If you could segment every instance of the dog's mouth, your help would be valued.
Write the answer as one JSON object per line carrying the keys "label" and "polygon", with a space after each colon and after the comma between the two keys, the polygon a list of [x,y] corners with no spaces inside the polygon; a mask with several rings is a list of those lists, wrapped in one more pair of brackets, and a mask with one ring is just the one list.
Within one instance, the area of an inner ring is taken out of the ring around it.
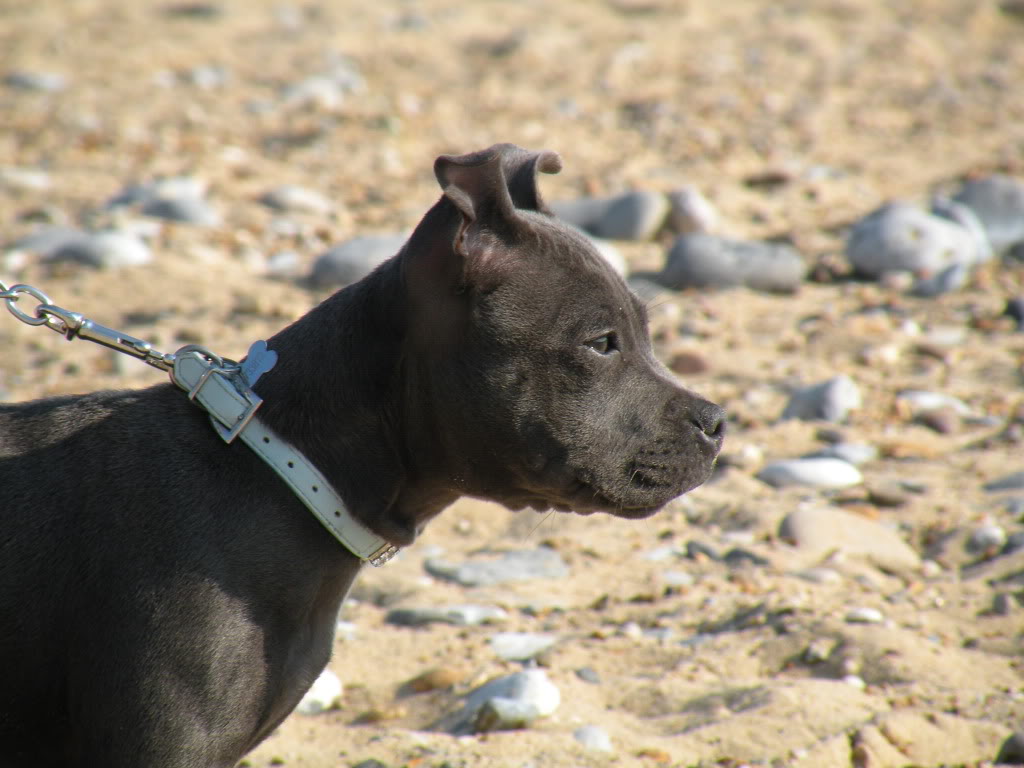
{"label": "dog's mouth", "polygon": [[604,482],[583,472],[576,472],[572,481],[555,493],[527,492],[507,505],[514,509],[531,508],[539,512],[553,510],[585,515],[602,512],[626,519],[643,519],[654,515],[673,499],[703,483],[711,474],[713,461],[704,472],[667,472],[632,464],[615,474],[617,482]]}

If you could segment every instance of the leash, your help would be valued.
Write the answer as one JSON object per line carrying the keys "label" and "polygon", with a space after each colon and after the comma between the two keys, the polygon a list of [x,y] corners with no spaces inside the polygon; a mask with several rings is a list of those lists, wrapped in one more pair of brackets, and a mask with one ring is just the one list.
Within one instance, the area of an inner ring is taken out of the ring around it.
{"label": "leash", "polygon": [[[262,339],[251,344],[244,364],[221,357],[198,345],[185,345],[172,354],[159,352],[149,343],[94,322],[80,314],[55,305],[46,294],[29,285],[17,284],[8,287],[0,280],[0,299],[15,318],[31,326],[45,326],[63,335],[67,340],[84,339],[136,358],[169,374],[172,382],[189,394],[188,398],[208,412],[215,431],[227,445],[239,438],[279,475],[305,505],[342,545],[359,558],[378,568],[393,558],[399,549],[367,528],[354,517],[320,471],[300,452],[279,437],[255,416],[263,401],[252,389],[261,375],[274,367],[278,357]],[[16,304],[22,297],[30,297],[39,302],[33,316],[23,312]]]}

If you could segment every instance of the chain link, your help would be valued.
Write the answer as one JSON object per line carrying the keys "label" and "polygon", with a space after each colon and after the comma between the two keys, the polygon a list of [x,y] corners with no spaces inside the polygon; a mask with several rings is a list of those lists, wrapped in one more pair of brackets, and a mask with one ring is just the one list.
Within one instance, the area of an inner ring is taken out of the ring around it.
{"label": "chain link", "polygon": [[[63,335],[69,340],[77,338],[85,339],[136,358],[160,370],[169,371],[173,369],[175,355],[160,352],[154,349],[150,343],[96,323],[80,314],[54,305],[46,294],[29,285],[17,284],[8,287],[0,280],[0,300],[5,301],[9,312],[20,321],[32,326],[45,326]],[[29,315],[15,305],[24,296],[29,296],[40,302],[36,307],[34,315]]]}

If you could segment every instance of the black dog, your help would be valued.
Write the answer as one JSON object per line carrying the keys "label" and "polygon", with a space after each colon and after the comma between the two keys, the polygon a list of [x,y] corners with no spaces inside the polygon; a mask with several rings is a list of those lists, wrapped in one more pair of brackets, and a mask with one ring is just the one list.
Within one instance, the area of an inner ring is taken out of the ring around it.
{"label": "black dog", "polygon": [[[106,768],[233,766],[287,716],[328,661],[338,609],[361,566],[247,444],[222,442],[205,413],[171,383],[139,391],[106,392],[0,407],[0,766],[92,766]],[[643,518],[708,477],[721,444],[724,418],[721,409],[678,386],[653,357],[642,305],[585,238],[553,217],[536,191],[536,171],[557,172],[559,157],[500,144],[479,153],[438,159],[434,169],[444,192],[399,253],[367,278],[339,292],[269,340],[280,361],[253,386],[264,401],[255,420],[310,459],[357,520],[387,543],[405,547],[434,515],[462,495],[495,500],[513,509],[528,507]]]}

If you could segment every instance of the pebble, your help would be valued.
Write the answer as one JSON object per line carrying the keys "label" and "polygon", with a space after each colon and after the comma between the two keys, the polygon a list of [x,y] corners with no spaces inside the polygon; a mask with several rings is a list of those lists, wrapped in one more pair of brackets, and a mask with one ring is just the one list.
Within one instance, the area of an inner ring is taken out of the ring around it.
{"label": "pebble", "polygon": [[407,236],[399,234],[381,234],[360,236],[333,246],[315,260],[308,278],[315,287],[326,287],[350,284],[359,281],[379,265],[397,253],[405,243]]}
{"label": "pebble", "polygon": [[0,169],[0,187],[15,190],[42,191],[49,189],[51,185],[50,175],[44,171],[30,168],[7,167]]}
{"label": "pebble", "polygon": [[494,679],[478,687],[467,695],[462,710],[442,719],[438,725],[441,730],[450,730],[460,733],[516,729],[526,727],[539,718],[549,716],[557,710],[561,702],[561,692],[541,668],[532,668]]}
{"label": "pebble", "polygon": [[661,285],[676,290],[692,287],[726,287],[745,286],[755,290],[780,293],[793,293],[803,279],[806,269],[800,254],[789,246],[761,241],[742,241],[699,232],[679,236],[667,254],[666,263],[656,279]]}
{"label": "pebble", "polygon": [[840,459],[830,458],[799,458],[772,462],[765,466],[755,477],[776,488],[791,486],[804,486],[822,489],[835,489],[849,487],[861,483],[863,478],[859,470],[851,464]]}
{"label": "pebble", "polygon": [[985,491],[990,492],[998,492],[1024,490],[1024,471],[1018,471],[991,481],[982,486]]}
{"label": "pebble", "polygon": [[590,234],[599,238],[615,240],[649,240],[661,229],[669,210],[669,203],[664,195],[652,191],[638,190],[607,198],[582,198],[572,201],[553,202],[550,206],[557,216]]}
{"label": "pebble", "polygon": [[923,276],[915,280],[908,290],[911,295],[926,298],[931,298],[958,290],[965,285],[969,276],[969,267],[965,264],[952,264],[933,275]]}
{"label": "pebble", "polygon": [[1024,549],[1024,531],[1017,531],[1007,536],[1006,540],[1001,552],[1002,555],[1009,555]]}
{"label": "pebble", "polygon": [[811,641],[805,649],[802,655],[803,659],[806,663],[813,664],[821,663],[829,658],[840,642],[834,637],[821,636]]}
{"label": "pebble", "polygon": [[821,420],[837,423],[845,421],[851,411],[858,409],[862,406],[862,397],[859,387],[848,375],[842,374],[821,383],[793,391],[780,419]]}
{"label": "pebble", "polygon": [[579,679],[591,684],[597,685],[602,682],[599,673],[591,667],[583,667],[575,670],[575,674]]}
{"label": "pebble", "polygon": [[686,185],[670,191],[667,196],[669,207],[666,223],[668,230],[676,234],[685,234],[695,232],[702,232],[709,233],[718,229],[719,217],[717,210],[697,188],[691,185]]}
{"label": "pebble", "polygon": [[1006,616],[1019,612],[1021,605],[1015,595],[1009,592],[997,592],[993,597],[991,613],[1002,616]]}
{"label": "pebble", "polygon": [[1017,331],[1024,331],[1024,297],[1014,297],[1008,299],[1002,314],[1012,319],[1015,322]]}
{"label": "pebble", "polygon": [[924,412],[947,408],[951,409],[960,416],[967,416],[971,415],[971,410],[961,399],[942,393],[920,390],[905,390],[898,393],[896,398],[898,406],[907,408],[911,416],[915,417]]}
{"label": "pebble", "polygon": [[596,725],[588,725],[577,728],[573,733],[573,738],[587,749],[600,752],[611,752],[613,748],[610,737],[604,729]]}
{"label": "pebble", "polygon": [[539,548],[532,550],[521,550],[504,553],[495,558],[472,560],[459,564],[450,563],[437,558],[428,558],[425,562],[425,568],[433,576],[456,582],[464,586],[472,587],[544,579],[565,579],[569,574],[569,568],[558,553],[549,548]]}
{"label": "pebble", "polygon": [[667,586],[676,587],[692,586],[695,582],[694,578],[690,573],[679,571],[670,570],[662,573],[661,577],[663,581]]}
{"label": "pebble", "polygon": [[70,239],[54,251],[46,260],[52,262],[73,262],[92,267],[106,269],[145,265],[153,260],[152,253],[149,247],[135,236],[115,231],[102,231]]}
{"label": "pebble", "polygon": [[498,623],[507,620],[508,614],[503,608],[493,606],[467,604],[442,607],[406,608],[392,609],[385,618],[388,623],[403,626],[422,626],[433,623],[444,623],[459,626],[474,626],[482,624]]}
{"label": "pebble", "polygon": [[766,558],[745,548],[735,547],[727,552],[723,558],[724,562],[731,567],[738,567],[742,565],[752,565],[760,567],[768,566],[771,562]]}
{"label": "pebble", "polygon": [[973,530],[964,545],[967,551],[976,554],[996,553],[1003,549],[1007,542],[1008,537],[1004,529],[999,525],[992,523],[988,523]]}
{"label": "pebble", "polygon": [[219,215],[208,202],[200,198],[192,197],[178,197],[176,198],[156,198],[144,204],[141,209],[141,213],[145,215],[205,227],[217,227],[221,221]]}
{"label": "pebble", "polygon": [[105,204],[108,209],[147,203],[154,200],[165,199],[194,198],[201,199],[205,197],[207,188],[206,182],[198,177],[188,176],[172,176],[129,185],[123,189]]}
{"label": "pebble", "polygon": [[933,214],[957,223],[970,233],[978,250],[979,261],[983,262],[992,259],[993,251],[984,226],[980,219],[970,206],[947,197],[937,195],[932,198],[930,208]]}
{"label": "pebble", "polygon": [[803,458],[836,458],[857,466],[870,462],[878,458],[879,454],[877,447],[866,443],[836,442]]}
{"label": "pebble", "polygon": [[439,667],[427,671],[410,680],[406,684],[408,690],[418,693],[450,688],[459,682],[463,676],[458,670],[448,667]]}
{"label": "pebble", "polygon": [[843,675],[842,682],[859,690],[865,690],[867,686],[866,681],[858,675],[853,674]]}
{"label": "pebble", "polygon": [[499,658],[506,661],[526,661],[532,659],[551,648],[558,640],[556,636],[524,632],[505,632],[492,635],[489,640],[492,649]]}
{"label": "pebble", "polygon": [[821,584],[836,584],[842,582],[842,577],[840,573],[834,569],[823,567],[815,567],[798,572],[797,576],[812,583]]}
{"label": "pebble", "polygon": [[711,546],[695,540],[691,540],[687,542],[685,550],[687,557],[694,560],[698,560],[704,558],[714,561],[721,561],[722,557],[720,553]]}
{"label": "pebble", "polygon": [[962,418],[959,412],[953,407],[947,406],[920,411],[915,418],[917,422],[940,434],[952,434],[958,431],[962,425]]}
{"label": "pebble", "polygon": [[921,566],[920,557],[893,529],[865,517],[829,507],[808,507],[795,510],[784,517],[779,526],[778,534],[781,539],[791,543],[809,556],[824,557],[835,551],[864,559],[885,570],[897,573],[913,571]]}
{"label": "pebble", "polygon": [[332,708],[336,705],[343,692],[343,687],[339,678],[329,669],[325,669],[318,677],[301,700],[295,711],[304,715],[315,715]]}
{"label": "pebble", "polygon": [[890,272],[910,272],[921,277],[937,274],[956,263],[972,267],[978,260],[977,248],[971,234],[960,225],[931,214],[910,204],[896,202],[883,205],[856,223],[851,230],[846,246],[846,256],[857,274],[866,278],[877,279]]}
{"label": "pebble", "polygon": [[312,108],[330,112],[338,110],[343,104],[345,99],[345,91],[341,84],[329,76],[315,75],[284,87],[281,98],[285,106],[294,109],[301,109]]}
{"label": "pebble", "polygon": [[880,482],[878,483],[872,483],[868,488],[868,500],[873,504],[880,507],[898,507],[906,504],[909,498],[908,493],[904,487],[898,483],[892,483]]}
{"label": "pebble", "polygon": [[1001,255],[1024,239],[1024,182],[1009,176],[996,174],[991,176],[966,181],[953,196],[954,200],[969,207],[981,222],[993,250],[996,254]]}
{"label": "pebble", "polygon": [[58,73],[23,70],[15,70],[5,74],[4,83],[8,86],[20,90],[51,93],[55,93],[65,90],[68,85],[68,79],[63,75]]}
{"label": "pebble", "polygon": [[995,763],[999,765],[1024,765],[1024,730],[1019,730],[1008,737],[1003,741],[995,758]]}
{"label": "pebble", "polygon": [[845,619],[848,623],[879,624],[884,621],[884,615],[877,609],[866,607],[858,607],[850,610],[845,614]]}
{"label": "pebble", "polygon": [[89,234],[83,230],[59,226],[45,226],[15,240],[5,247],[15,250],[25,251],[36,254],[44,259],[49,258],[64,246],[89,239]]}
{"label": "pebble", "polygon": [[334,206],[326,197],[315,191],[296,185],[281,185],[265,192],[258,200],[272,209],[281,211],[313,213],[322,215],[329,213]]}

